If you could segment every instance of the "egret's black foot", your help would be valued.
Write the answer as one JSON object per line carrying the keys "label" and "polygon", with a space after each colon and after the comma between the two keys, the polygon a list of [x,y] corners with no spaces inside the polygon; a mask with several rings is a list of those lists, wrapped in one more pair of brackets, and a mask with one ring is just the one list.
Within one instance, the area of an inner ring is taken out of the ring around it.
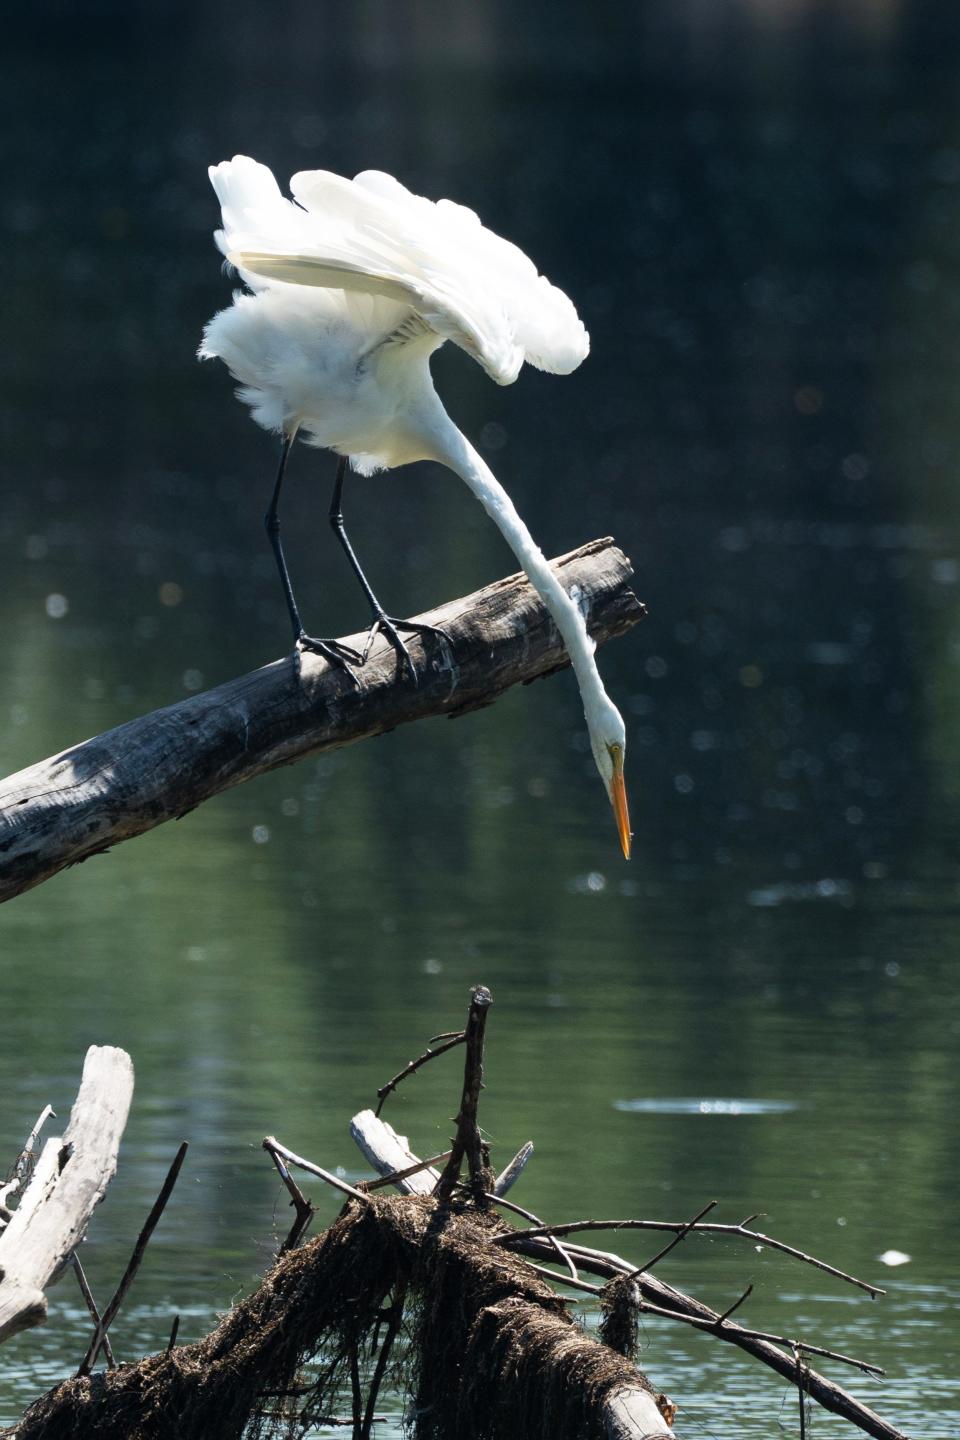
{"label": "egret's black foot", "polygon": [[397,654],[401,665],[401,670],[406,669],[414,683],[418,683],[419,676],[411,656],[399,633],[401,631],[413,634],[438,636],[448,648],[451,644],[448,634],[440,628],[424,623],[398,619],[382,613],[377,616],[369,630],[363,652],[363,661],[366,661],[377,635],[382,633]]}
{"label": "egret's black foot", "polygon": [[344,671],[359,689],[359,681],[352,667],[362,665],[366,656],[352,647],[348,646],[337,640],[315,638],[301,631],[296,641],[296,651],[301,652],[306,650],[321,656],[333,667]]}

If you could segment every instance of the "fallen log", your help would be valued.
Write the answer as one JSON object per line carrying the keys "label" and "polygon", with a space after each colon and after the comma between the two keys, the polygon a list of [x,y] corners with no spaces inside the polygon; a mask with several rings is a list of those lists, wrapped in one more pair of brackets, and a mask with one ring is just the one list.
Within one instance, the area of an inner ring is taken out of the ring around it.
{"label": "fallen log", "polygon": [[[488,705],[513,685],[542,677],[569,664],[559,634],[525,576],[518,573],[416,618],[443,630],[450,639],[413,637],[409,645],[420,675],[419,684],[398,675],[397,656],[383,639],[374,647],[356,682],[312,653],[297,654],[87,740],[0,782],[0,901],[10,899],[69,866],[185,813],[218,793],[279,766],[382,733],[404,723],[434,715],[454,716]],[[579,601],[592,637],[600,643],[626,632],[646,613],[628,587],[631,565],[610,539],[596,540],[552,562],[567,591]]]}
{"label": "fallen log", "polygon": [[[15,1429],[16,1440],[45,1440],[120,1435],[126,1440],[236,1440],[273,1400],[257,1429],[270,1434],[285,1399],[296,1399],[298,1426],[331,1414],[339,1396],[349,1395],[355,1357],[376,1363],[376,1332],[398,1294],[412,1294],[419,1306],[411,1354],[417,1357],[413,1383],[419,1440],[475,1435],[530,1440],[671,1435],[650,1397],[656,1430],[609,1428],[605,1414],[606,1395],[641,1386],[633,1365],[581,1333],[555,1293],[520,1260],[486,1244],[491,1221],[480,1212],[443,1206],[423,1196],[371,1197],[363,1203],[349,1199],[341,1217],[322,1235],[280,1258],[251,1298],[240,1302],[205,1340],[148,1357],[137,1364],[65,1381],[29,1409]],[[311,1359],[319,1366],[312,1381],[299,1379]]]}
{"label": "fallen log", "polygon": [[32,1175],[0,1237],[0,1343],[23,1329],[42,1323],[48,1311],[44,1289],[57,1277],[84,1236],[92,1214],[115,1173],[119,1144],[126,1122],[133,1090],[133,1069],[129,1054],[114,1047],[91,1046],[87,1053],[80,1087],[64,1136],[47,1140]]}

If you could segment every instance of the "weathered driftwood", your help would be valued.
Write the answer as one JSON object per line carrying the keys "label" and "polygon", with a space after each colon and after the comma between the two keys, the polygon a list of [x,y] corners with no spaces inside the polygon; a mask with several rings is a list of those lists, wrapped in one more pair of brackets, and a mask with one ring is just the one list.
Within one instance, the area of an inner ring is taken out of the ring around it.
{"label": "weathered driftwood", "polygon": [[[383,1177],[405,1170],[417,1164],[418,1160],[409,1147],[407,1137],[398,1135],[389,1124],[376,1116],[372,1110],[367,1109],[354,1116],[350,1123],[350,1133],[369,1164]],[[433,1167],[396,1182],[395,1188],[401,1193],[428,1195],[432,1193],[440,1177],[440,1172]]]}
{"label": "weathered driftwood", "polygon": [[534,1153],[534,1145],[532,1141],[527,1141],[521,1148],[500,1174],[496,1178],[493,1188],[493,1194],[498,1197],[504,1196],[516,1183],[520,1178]]}
{"label": "weathered driftwood", "polygon": [[0,1235],[0,1342],[23,1329],[43,1322],[48,1307],[43,1291],[69,1261],[116,1170],[117,1155],[133,1091],[133,1069],[129,1054],[114,1047],[91,1046],[87,1053],[80,1088],[64,1136],[47,1140],[32,1176],[8,1225]]}
{"label": "weathered driftwood", "polygon": [[[624,1384],[609,1394],[603,1404],[603,1414],[608,1440],[664,1440],[675,1435],[661,1414],[655,1397],[646,1381],[637,1373],[636,1385]],[[388,1124],[368,1110],[356,1115],[351,1122],[351,1134],[368,1160],[381,1175],[400,1167],[400,1161],[407,1165],[417,1163],[405,1140],[396,1134]],[[558,1347],[569,1343],[569,1333],[560,1326],[556,1339]],[[510,1324],[516,1323],[516,1305],[511,1305]],[[494,1318],[507,1320],[506,1314]],[[404,1181],[395,1188],[402,1189]]]}
{"label": "weathered driftwood", "polygon": [[[357,1113],[350,1122],[350,1134],[370,1165],[385,1179],[390,1177],[399,1193],[432,1195],[441,1173],[433,1166],[419,1160],[410,1149],[407,1137],[398,1135],[389,1124],[368,1109]],[[492,1195],[503,1197],[520,1178],[534,1152],[534,1144],[528,1140],[494,1181]],[[453,1152],[449,1152],[441,1158],[447,1160]]]}
{"label": "weathered driftwood", "polygon": [[[295,655],[92,738],[0,782],[0,901],[14,897],[66,867],[187,812],[215,794],[269,770],[323,750],[337,748],[427,716],[460,714],[489,704],[511,686],[543,676],[569,663],[559,635],[525,576],[516,574],[418,617],[444,630],[451,641],[411,639],[410,647],[420,674],[419,686],[398,675],[397,656],[383,640],[375,646],[356,683],[312,654]],[[599,644],[630,629],[646,612],[627,586],[631,565],[610,539],[594,541],[552,563],[567,590],[582,606],[590,632]]]}

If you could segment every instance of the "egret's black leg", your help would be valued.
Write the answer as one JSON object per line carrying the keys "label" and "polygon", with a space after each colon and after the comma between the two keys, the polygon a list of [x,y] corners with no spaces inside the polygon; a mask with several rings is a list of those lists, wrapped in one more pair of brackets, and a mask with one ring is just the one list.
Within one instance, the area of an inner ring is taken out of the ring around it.
{"label": "egret's black leg", "polygon": [[330,663],[354,676],[349,663],[362,664],[365,657],[358,651],[335,640],[320,640],[306,634],[295,599],[280,537],[279,502],[286,466],[294,435],[284,433],[277,476],[269,507],[265,516],[265,526],[277,564],[297,647],[320,654]]}
{"label": "egret's black leg", "polygon": [[418,677],[417,671],[407,648],[398,632],[402,630],[415,634],[439,636],[448,646],[451,640],[441,628],[422,623],[397,619],[386,614],[366,578],[347,535],[342,510],[342,499],[348,459],[340,457],[329,514],[330,523],[364,592],[375,618],[369,630],[363,653],[365,662],[377,634],[382,632],[396,652],[403,667],[407,669],[416,684]]}

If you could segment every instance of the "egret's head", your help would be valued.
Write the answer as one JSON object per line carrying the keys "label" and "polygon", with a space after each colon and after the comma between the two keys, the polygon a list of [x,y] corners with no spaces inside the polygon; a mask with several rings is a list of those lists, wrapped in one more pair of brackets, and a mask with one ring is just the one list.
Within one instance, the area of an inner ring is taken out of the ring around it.
{"label": "egret's head", "polygon": [[614,705],[604,696],[602,701],[590,707],[586,717],[594,759],[607,791],[614,813],[618,834],[624,857],[630,859],[631,837],[629,814],[624,775],[626,736],[624,721]]}

